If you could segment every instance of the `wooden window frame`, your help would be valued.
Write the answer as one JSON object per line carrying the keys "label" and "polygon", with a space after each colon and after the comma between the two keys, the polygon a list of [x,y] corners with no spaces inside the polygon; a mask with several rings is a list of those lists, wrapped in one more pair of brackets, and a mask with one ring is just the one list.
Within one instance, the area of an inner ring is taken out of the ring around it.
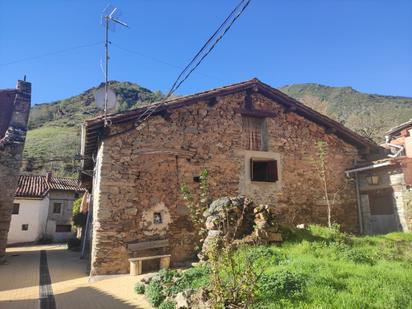
{"label": "wooden window frame", "polygon": [[[72,226],[69,224],[57,224],[55,230],[56,233],[68,233],[72,231]],[[66,228],[61,228],[64,227]]]}
{"label": "wooden window frame", "polygon": [[[18,215],[19,213],[20,208],[20,204],[18,203],[13,203],[12,215]],[[17,212],[16,210],[17,208]]]}
{"label": "wooden window frame", "polygon": [[[53,214],[60,214],[62,213],[62,209],[63,203],[59,202],[54,202],[53,205]],[[59,205],[60,209],[59,207],[59,212],[56,212],[55,209],[56,205]]]}
{"label": "wooden window frame", "polygon": [[[274,159],[261,159],[251,158],[250,161],[250,178],[252,182],[274,183],[275,183],[280,180],[279,179],[278,161]],[[260,164],[258,163],[262,164],[265,163],[269,165],[266,168],[265,175],[266,176],[262,177],[257,176],[254,172],[256,167],[255,164]],[[272,173],[269,171],[272,170]]]}

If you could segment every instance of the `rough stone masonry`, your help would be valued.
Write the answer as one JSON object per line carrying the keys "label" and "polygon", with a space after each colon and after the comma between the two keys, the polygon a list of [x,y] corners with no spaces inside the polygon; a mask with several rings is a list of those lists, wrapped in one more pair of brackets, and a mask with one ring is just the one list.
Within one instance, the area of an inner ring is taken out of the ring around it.
{"label": "rough stone masonry", "polygon": [[[112,125],[108,128],[102,128],[102,118],[93,119],[85,123],[81,153],[95,157],[95,164],[86,161],[84,166],[94,167],[93,192],[94,203],[93,216],[92,275],[123,273],[129,272],[127,242],[169,239],[172,263],[177,263],[193,258],[196,254],[197,231],[193,226],[180,194],[180,187],[186,183],[194,192],[199,188],[198,176],[205,167],[209,172],[209,184],[212,197],[244,195],[257,204],[266,204],[271,207],[281,223],[291,224],[314,223],[327,223],[327,210],[320,180],[313,162],[317,155],[316,141],[325,141],[328,146],[328,171],[334,175],[329,188],[331,192],[340,191],[332,213],[333,221],[341,224],[345,230],[354,232],[358,230],[357,206],[353,183],[347,183],[344,171],[360,158],[363,150],[375,147],[361,137],[328,118],[297,102],[275,89],[255,79],[249,81],[174,100],[164,105],[144,123],[135,128],[135,121],[144,109],[110,116]],[[84,177],[85,184],[92,182]]]}
{"label": "rough stone masonry", "polygon": [[0,107],[1,111],[0,124],[0,219],[0,263],[4,261],[8,230],[10,225],[14,196],[20,171],[22,156],[26,134],[31,101],[31,84],[25,81],[18,80],[16,89],[10,89],[0,90]]}

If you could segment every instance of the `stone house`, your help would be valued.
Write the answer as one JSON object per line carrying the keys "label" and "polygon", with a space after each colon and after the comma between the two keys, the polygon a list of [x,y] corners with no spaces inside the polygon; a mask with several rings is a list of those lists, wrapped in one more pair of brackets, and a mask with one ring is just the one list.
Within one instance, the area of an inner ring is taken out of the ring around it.
{"label": "stone house", "polygon": [[381,234],[399,231],[412,231],[412,188],[412,120],[393,128],[387,132],[386,141],[382,146],[388,150],[386,156],[378,160],[362,163],[347,171],[347,175],[354,175],[357,185],[359,203],[361,207],[361,228],[363,233],[368,234]]}
{"label": "stone house", "polygon": [[[267,204],[275,209],[280,222],[292,224],[309,223],[325,223],[327,219],[326,205],[320,180],[313,162],[318,157],[316,143],[323,140],[328,146],[328,170],[335,176],[328,190],[341,190],[333,211],[333,220],[349,231],[359,232],[358,217],[354,182],[348,182],[344,172],[369,153],[376,150],[377,146],[333,120],[317,112],[254,78],[249,81],[174,99],[162,103],[108,116],[109,126],[104,127],[104,119],[99,117],[86,121],[83,127],[81,152],[84,160],[82,182],[92,193],[93,224],[91,262],[91,275],[123,273],[128,272],[128,242],[168,239],[174,265],[194,257],[197,235],[180,194],[180,187],[186,183],[194,192],[199,186],[199,174],[205,168],[210,172],[209,182],[211,194],[215,198],[223,196],[246,195],[256,203]],[[151,115],[143,123],[138,120],[149,111]]]}
{"label": "stone house", "polygon": [[9,229],[13,205],[14,194],[16,188],[22,160],[22,155],[25,142],[26,133],[31,101],[31,84],[25,81],[18,80],[16,89],[8,89],[0,90],[0,264],[4,261],[7,242],[7,234]]}
{"label": "stone house", "polygon": [[73,201],[83,195],[84,189],[81,189],[77,181],[72,179],[53,177],[49,171],[46,176],[20,175],[14,201],[11,222],[7,242],[8,244],[34,242],[43,239],[49,239],[55,242],[61,242],[73,235],[72,228],[72,215]]}

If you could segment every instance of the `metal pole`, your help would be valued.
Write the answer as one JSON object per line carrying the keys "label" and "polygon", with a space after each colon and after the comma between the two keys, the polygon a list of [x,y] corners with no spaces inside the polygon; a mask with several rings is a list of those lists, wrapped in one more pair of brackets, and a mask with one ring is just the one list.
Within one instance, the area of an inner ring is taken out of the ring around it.
{"label": "metal pole", "polygon": [[108,36],[109,24],[109,16],[105,16],[106,29],[105,38],[105,87],[105,91],[104,110],[104,126],[107,126],[107,112],[108,94],[108,72],[109,52],[109,40]]}
{"label": "metal pole", "polygon": [[357,201],[358,217],[360,234],[363,235],[364,233],[364,226],[363,219],[362,206],[360,194],[359,181],[358,172],[355,172],[355,179],[356,197]]}

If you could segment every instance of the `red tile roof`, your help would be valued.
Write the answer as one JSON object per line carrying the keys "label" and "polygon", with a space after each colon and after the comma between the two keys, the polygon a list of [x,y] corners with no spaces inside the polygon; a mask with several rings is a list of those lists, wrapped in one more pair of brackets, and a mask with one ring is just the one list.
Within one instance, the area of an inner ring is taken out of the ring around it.
{"label": "red tile roof", "polygon": [[16,197],[37,197],[41,198],[45,196],[48,192],[48,188],[45,176],[29,176],[21,175],[18,181],[18,185],[15,194]]}
{"label": "red tile roof", "polygon": [[47,177],[45,176],[21,175],[18,181],[18,185],[15,194],[16,197],[22,197],[43,198],[51,190],[74,191],[83,192],[86,190],[81,187],[78,181],[72,179],[64,178],[51,177],[50,181],[47,181]]}

